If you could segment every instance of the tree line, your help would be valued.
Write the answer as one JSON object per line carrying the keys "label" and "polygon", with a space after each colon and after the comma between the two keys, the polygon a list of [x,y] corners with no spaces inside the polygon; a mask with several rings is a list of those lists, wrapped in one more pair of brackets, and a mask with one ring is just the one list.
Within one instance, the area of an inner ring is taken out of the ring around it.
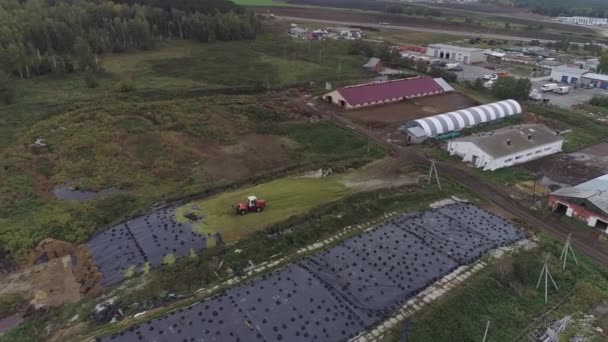
{"label": "tree line", "polygon": [[513,7],[528,8],[531,12],[554,17],[561,16],[576,16],[593,17],[608,18],[608,3],[604,0],[581,0],[574,2],[571,0],[484,0],[482,1],[505,7]]}
{"label": "tree line", "polygon": [[261,30],[261,23],[253,13],[247,12],[226,0],[199,1],[195,0],[156,0],[149,2],[152,6],[128,0],[120,3],[103,0],[93,2],[84,0],[0,0],[0,70],[24,78],[49,73],[63,73],[78,70],[95,70],[99,68],[97,55],[103,53],[153,49],[157,41],[177,39],[188,39],[204,42],[254,39]]}

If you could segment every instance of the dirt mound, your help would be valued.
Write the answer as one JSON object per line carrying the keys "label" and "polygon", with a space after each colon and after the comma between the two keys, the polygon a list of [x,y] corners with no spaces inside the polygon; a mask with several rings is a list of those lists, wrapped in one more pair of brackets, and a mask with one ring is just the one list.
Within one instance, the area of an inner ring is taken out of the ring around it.
{"label": "dirt mound", "polygon": [[94,262],[90,253],[86,245],[73,246],[73,244],[59,240],[48,238],[40,242],[34,249],[30,259],[32,265],[36,265],[67,256],[71,257],[71,272],[77,283],[80,283],[80,293],[84,295],[91,293],[96,293],[99,289],[99,284],[102,276]]}

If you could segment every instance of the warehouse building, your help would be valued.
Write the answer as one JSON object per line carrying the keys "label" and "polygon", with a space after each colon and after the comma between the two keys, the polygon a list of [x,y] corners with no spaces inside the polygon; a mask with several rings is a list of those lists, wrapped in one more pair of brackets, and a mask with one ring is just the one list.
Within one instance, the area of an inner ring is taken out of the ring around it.
{"label": "warehouse building", "polygon": [[448,153],[462,158],[464,162],[471,162],[476,168],[481,168],[485,171],[493,171],[502,168],[523,163],[553,154],[562,152],[563,139],[558,133],[541,124],[530,124],[517,127],[505,128],[489,132],[451,140],[448,144]]}
{"label": "warehouse building", "polygon": [[608,90],[608,75],[599,74],[595,73],[587,73],[583,75],[581,80],[581,84],[588,87],[597,88],[601,89]]}
{"label": "warehouse building", "polygon": [[521,114],[522,110],[520,104],[514,100],[507,100],[498,102],[433,116],[408,122],[402,129],[406,135],[406,139],[408,143],[421,143],[428,138],[436,137],[451,132],[457,131],[477,125],[515,115]]}
{"label": "warehouse building", "polygon": [[608,233],[608,175],[605,175],[573,187],[566,187],[551,193],[549,197],[549,204],[553,211],[576,219],[585,222],[588,226],[596,228]]}
{"label": "warehouse building", "polygon": [[432,44],[427,47],[426,55],[435,58],[445,59],[455,61],[461,62],[467,64],[481,63],[486,61],[485,50],[483,49],[462,47],[444,44]]}
{"label": "warehouse building", "polygon": [[352,109],[384,104],[416,98],[440,94],[454,90],[446,81],[440,78],[435,78],[418,76],[410,78],[379,82],[375,82],[345,87],[337,89],[323,96],[324,100],[346,109]]}
{"label": "warehouse building", "polygon": [[553,68],[551,71],[551,78],[553,81],[571,84],[577,84],[582,78],[584,74],[588,72],[588,70],[566,66],[567,65],[564,65]]}

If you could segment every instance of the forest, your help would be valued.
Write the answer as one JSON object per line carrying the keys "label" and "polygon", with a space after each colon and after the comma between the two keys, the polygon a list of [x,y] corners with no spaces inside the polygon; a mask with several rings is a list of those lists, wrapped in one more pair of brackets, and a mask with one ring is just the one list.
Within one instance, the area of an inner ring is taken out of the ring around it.
{"label": "forest", "polygon": [[598,17],[604,18],[608,17],[608,3],[604,0],[581,0],[574,2],[570,0],[484,0],[484,2],[490,3],[505,7],[515,7],[526,8],[535,13],[554,17],[561,16],[575,16]]}
{"label": "forest", "polygon": [[154,0],[145,2],[141,0],[96,1],[76,0],[0,0],[0,72],[23,78],[50,73],[65,73],[77,70],[96,70],[100,67],[97,55],[103,53],[153,49],[157,42],[176,39],[187,39],[202,42],[254,39],[261,28],[261,24],[255,15],[227,0],[196,1],[192,0]]}

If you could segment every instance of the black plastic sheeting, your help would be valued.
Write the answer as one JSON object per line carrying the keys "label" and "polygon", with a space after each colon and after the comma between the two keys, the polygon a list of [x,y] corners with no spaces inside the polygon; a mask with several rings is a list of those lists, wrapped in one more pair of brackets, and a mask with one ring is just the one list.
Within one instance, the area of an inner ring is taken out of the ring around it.
{"label": "black plastic sheeting", "polygon": [[96,263],[103,275],[101,286],[109,286],[124,280],[127,270],[133,265],[138,271],[148,261],[152,269],[161,266],[166,255],[172,254],[179,258],[188,255],[191,249],[198,251],[206,248],[208,238],[193,231],[191,225],[184,223],[178,223],[173,220],[175,208],[165,208],[143,216],[138,217],[110,228],[92,238],[88,243],[89,248]]}
{"label": "black plastic sheeting", "polygon": [[245,284],[226,291],[215,297],[103,339],[103,341],[341,341],[347,340],[370,328],[394,312],[412,297],[459,266],[471,262],[489,250],[525,238],[524,232],[508,222],[471,205],[459,203],[433,210],[396,217],[368,232],[345,241],[330,250],[319,253]]}

